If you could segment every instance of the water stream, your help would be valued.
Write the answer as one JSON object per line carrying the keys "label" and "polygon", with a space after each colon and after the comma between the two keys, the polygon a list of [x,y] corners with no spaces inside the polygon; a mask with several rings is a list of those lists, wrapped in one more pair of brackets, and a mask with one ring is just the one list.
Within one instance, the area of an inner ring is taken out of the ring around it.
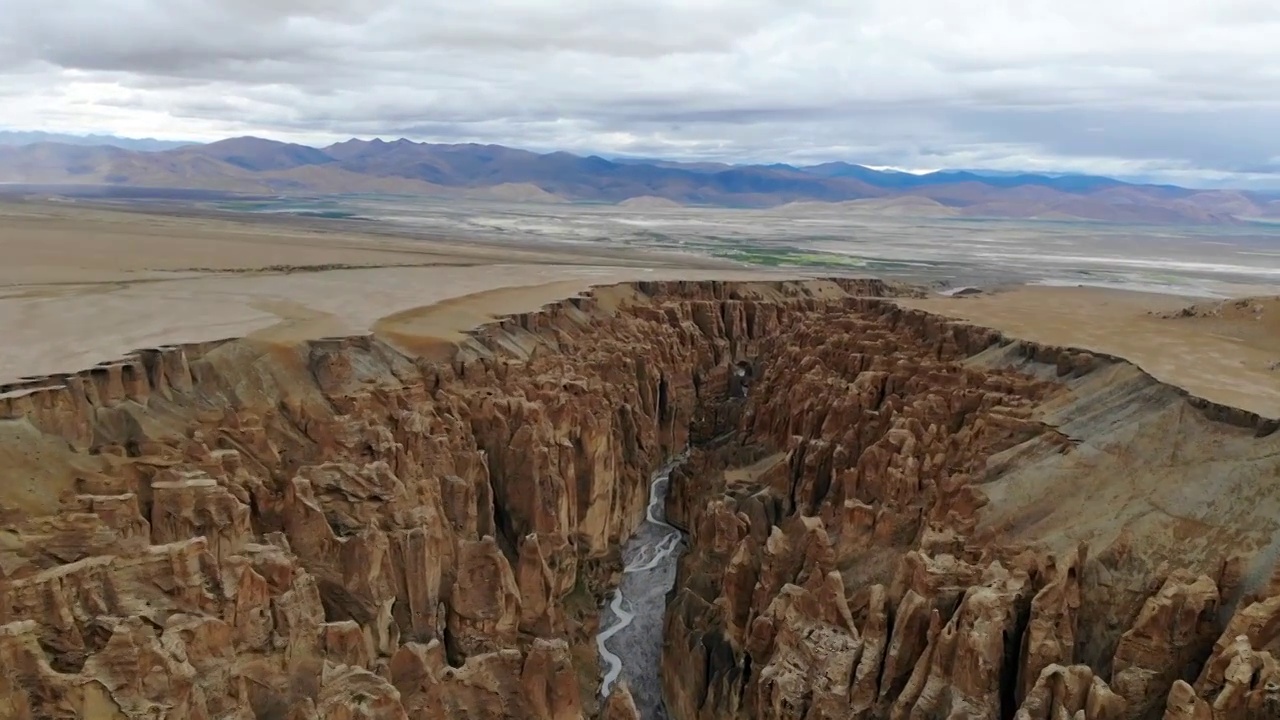
{"label": "water stream", "polygon": [[600,693],[606,697],[619,679],[626,679],[642,718],[646,720],[665,720],[667,716],[662,704],[659,674],[666,594],[674,582],[679,551],[684,543],[683,534],[665,521],[665,501],[672,469],[684,458],[680,457],[667,463],[652,476],[645,521],[623,548],[624,569],[621,583],[611,596],[601,615],[601,630],[597,637],[597,645],[605,670]]}

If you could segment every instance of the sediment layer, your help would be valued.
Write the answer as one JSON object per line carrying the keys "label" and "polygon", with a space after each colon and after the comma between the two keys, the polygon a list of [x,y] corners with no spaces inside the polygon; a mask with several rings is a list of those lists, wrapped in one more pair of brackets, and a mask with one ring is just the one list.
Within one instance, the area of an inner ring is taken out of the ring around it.
{"label": "sediment layer", "polygon": [[107,367],[0,388],[0,506],[6,526],[0,564],[0,717],[329,718],[631,718],[638,711],[622,689],[598,705],[597,608],[621,572],[618,548],[644,518],[650,472],[687,446],[692,456],[673,476],[666,517],[691,533],[668,608],[662,675],[668,710],[673,718],[1277,718],[1280,583],[1271,580],[1280,493],[1280,439],[1273,421],[1189,398],[1118,359],[1025,343],[892,304],[893,288],[875,281],[791,283],[648,283],[608,288],[484,326],[456,347],[361,336],[287,345],[244,340],[154,349]]}

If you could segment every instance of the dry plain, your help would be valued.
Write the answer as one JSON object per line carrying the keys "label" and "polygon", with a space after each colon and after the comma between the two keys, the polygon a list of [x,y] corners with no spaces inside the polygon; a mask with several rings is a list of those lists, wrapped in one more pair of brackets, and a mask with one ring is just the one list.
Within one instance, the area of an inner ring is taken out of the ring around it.
{"label": "dry plain", "polygon": [[[524,248],[391,237],[361,233],[333,223],[156,214],[62,204],[0,203],[0,324],[5,336],[0,351],[0,383],[26,376],[77,371],[145,347],[255,335],[263,339],[296,340],[366,333],[414,320],[414,332],[450,337],[499,315],[530,310],[596,285],[647,279],[749,278],[778,275],[708,259],[650,252],[535,246]],[[431,312],[418,312],[445,301],[454,301]]]}
{"label": "dry plain", "polygon": [[[752,267],[697,255],[593,245],[507,244],[418,238],[363,232],[353,225],[285,218],[163,214],[62,203],[0,202],[0,319],[5,341],[0,347],[0,382],[26,376],[75,371],[150,346],[245,336],[298,340],[392,329],[413,319],[409,332],[451,337],[494,316],[528,310],[594,286],[635,280],[812,277],[832,272]],[[1271,300],[1253,302],[1259,312],[1201,313],[1189,318],[1161,317],[1205,300],[1175,295],[1094,288],[1018,287],[971,297],[932,297],[902,301],[908,305],[996,328],[1018,337],[1123,356],[1163,380],[1213,400],[1272,416],[1280,415],[1280,314]]]}

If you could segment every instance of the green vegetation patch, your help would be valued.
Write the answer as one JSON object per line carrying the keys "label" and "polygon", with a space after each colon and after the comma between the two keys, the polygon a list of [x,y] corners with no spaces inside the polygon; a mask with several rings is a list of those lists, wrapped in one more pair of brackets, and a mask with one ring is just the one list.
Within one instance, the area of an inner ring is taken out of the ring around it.
{"label": "green vegetation patch", "polygon": [[749,248],[717,249],[712,253],[718,257],[756,265],[775,267],[828,267],[867,268],[870,262],[866,259],[852,256],[803,250],[796,248],[783,247],[779,248]]}

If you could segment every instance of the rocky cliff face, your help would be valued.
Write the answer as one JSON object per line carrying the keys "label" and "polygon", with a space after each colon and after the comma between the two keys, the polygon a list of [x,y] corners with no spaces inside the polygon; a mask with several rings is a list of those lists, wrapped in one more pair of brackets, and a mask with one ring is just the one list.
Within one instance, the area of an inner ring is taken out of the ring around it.
{"label": "rocky cliff face", "polygon": [[[662,679],[673,718],[1095,720],[1280,718],[1280,689],[1272,655],[1280,636],[1271,616],[1280,604],[1272,588],[1240,601],[1247,548],[1191,540],[1221,531],[1193,517],[1143,515],[1130,526],[1116,517],[1111,535],[1090,529],[1098,548],[1025,532],[1059,514],[1087,527],[1106,502],[1070,503],[1071,485],[1040,492],[1048,497],[1011,521],[983,522],[988,506],[1027,504],[1032,488],[1004,488],[1008,477],[1029,472],[1039,483],[1081,480],[1060,475],[1090,454],[1089,471],[1136,484],[1170,460],[1144,468],[1133,462],[1149,449],[1129,434],[1172,413],[1178,422],[1158,443],[1166,455],[1194,442],[1177,461],[1199,466],[1231,443],[1263,462],[1240,466],[1261,498],[1280,476],[1271,422],[1193,401],[1211,417],[1236,422],[1240,429],[1218,426],[1190,413],[1185,397],[1107,359],[1069,350],[1002,342],[987,330],[941,323],[876,300],[860,300],[848,311],[798,317],[752,359],[760,377],[736,409],[735,433],[699,447],[673,487],[669,512],[691,532],[691,545],[669,600]],[[1134,457],[1097,455],[1115,436],[1134,448]],[[1170,532],[1188,535],[1179,552],[1163,552],[1157,536]],[[1243,525],[1235,530],[1263,546],[1273,541],[1274,524],[1251,533]],[[1201,465],[1200,481],[1217,484],[1222,476]],[[1250,558],[1262,570],[1274,556]],[[1223,607],[1228,599],[1239,601],[1234,615]]]}
{"label": "rocky cliff face", "polygon": [[[0,571],[0,718],[623,718],[637,715],[625,686],[602,703],[593,638],[600,599],[618,581],[618,547],[644,517],[649,472],[692,443],[691,459],[674,478],[667,515],[692,533],[668,609],[663,677],[668,709],[676,718],[1276,718],[1280,590],[1250,558],[1266,547],[1183,540],[1181,563],[1143,550],[1166,526],[1157,523],[1090,544],[1042,530],[1063,507],[1022,508],[1030,494],[1004,488],[1031,468],[1065,474],[1086,454],[1095,472],[1112,472],[1118,461],[1090,445],[1150,416],[1121,411],[1141,391],[1187,411],[1183,432],[1224,432],[1215,453],[1250,445],[1249,478],[1275,479],[1274,441],[1212,421],[1148,381],[1099,382],[1117,363],[1077,352],[1012,344],[995,333],[903,310],[882,298],[891,288],[866,281],[798,284],[655,283],[608,289],[481,327],[442,360],[411,355],[373,336],[276,347],[245,340],[157,349],[87,372],[0,388],[0,509],[5,521]],[[1201,462],[1185,448],[1178,462]]]}

